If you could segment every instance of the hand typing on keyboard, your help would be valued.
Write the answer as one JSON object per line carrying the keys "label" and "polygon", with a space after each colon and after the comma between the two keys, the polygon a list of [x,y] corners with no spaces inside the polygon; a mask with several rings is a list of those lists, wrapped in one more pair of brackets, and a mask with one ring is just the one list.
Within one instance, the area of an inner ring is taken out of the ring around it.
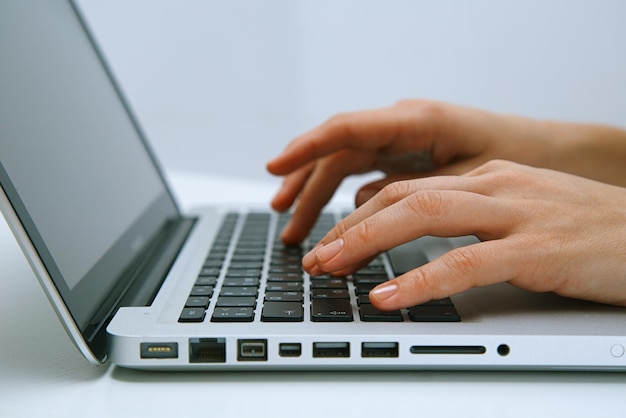
{"label": "hand typing on keyboard", "polygon": [[396,310],[434,299],[441,299],[471,288],[505,281],[532,291],[551,291],[566,296],[626,306],[626,188],[626,132],[608,127],[540,121],[492,113],[446,104],[421,101],[404,101],[388,108],[339,115],[291,142],[283,153],[268,163],[268,171],[285,178],[271,205],[277,210],[286,211],[296,202],[292,219],[284,228],[282,238],[285,243],[297,243],[306,236],[321,211],[343,179],[349,175],[378,170],[387,175],[381,180],[363,187],[356,196],[358,209],[334,227],[303,260],[304,269],[313,276],[325,273],[342,276],[354,273],[380,252],[423,235],[448,236],[476,235],[482,242],[453,250],[438,259],[374,288],[369,295],[373,305],[382,310]]}

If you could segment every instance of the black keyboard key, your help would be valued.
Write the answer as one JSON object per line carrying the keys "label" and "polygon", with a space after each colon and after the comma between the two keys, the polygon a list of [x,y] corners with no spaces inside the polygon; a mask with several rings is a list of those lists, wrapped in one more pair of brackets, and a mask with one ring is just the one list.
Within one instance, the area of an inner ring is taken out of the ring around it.
{"label": "black keyboard key", "polygon": [[211,320],[213,322],[252,322],[254,318],[254,312],[253,308],[249,307],[216,307],[213,313]]}
{"label": "black keyboard key", "polygon": [[220,296],[217,301],[216,306],[221,307],[250,307],[254,308],[256,305],[256,297],[230,297]]}
{"label": "black keyboard key", "polygon": [[266,302],[263,307],[261,320],[265,322],[302,322],[304,317],[304,312],[302,304],[298,302]]}
{"label": "black keyboard key", "polygon": [[301,276],[303,271],[300,264],[296,265],[292,265],[274,266],[270,266],[269,273],[271,275],[289,275],[291,274]]}
{"label": "black keyboard key", "polygon": [[358,274],[354,276],[354,283],[357,284],[380,284],[385,282],[388,281],[388,277],[385,275],[362,275]]}
{"label": "black keyboard key", "polygon": [[273,253],[274,257],[287,256],[287,257],[296,256],[300,257],[304,254],[304,250],[300,247],[296,246],[285,246],[281,244],[273,248]]}
{"label": "black keyboard key", "polygon": [[185,304],[185,307],[192,308],[201,308],[205,309],[208,308],[209,304],[209,298],[207,297],[200,297],[190,296],[187,300]]}
{"label": "black keyboard key", "polygon": [[373,288],[377,286],[377,284],[373,283],[363,284],[365,283],[361,283],[359,284],[355,284],[355,290],[357,295],[367,295]]}
{"label": "black keyboard key", "polygon": [[356,275],[365,276],[387,276],[387,273],[385,268],[382,264],[380,265],[371,265],[360,270],[356,273]]}
{"label": "black keyboard key", "polygon": [[248,287],[223,287],[220,292],[220,296],[231,297],[252,297],[256,298],[258,294],[258,288],[250,286]]}
{"label": "black keyboard key", "polygon": [[200,272],[199,276],[215,276],[213,277],[219,276],[220,272],[220,269],[218,268],[202,268]]}
{"label": "black keyboard key", "polygon": [[213,286],[194,286],[190,292],[190,296],[205,296],[210,298],[212,295],[214,290]]}
{"label": "black keyboard key", "polygon": [[357,303],[359,306],[363,304],[370,304],[371,302],[368,294],[361,294],[357,295]]}
{"label": "black keyboard key", "polygon": [[210,286],[215,287],[217,283],[217,277],[209,276],[205,277],[198,277],[198,278],[195,283],[196,286]]}
{"label": "black keyboard key", "polygon": [[313,289],[311,292],[311,299],[350,299],[349,293],[347,289]]}
{"label": "black keyboard key", "polygon": [[285,291],[283,292],[266,292],[265,297],[265,302],[296,302],[303,303],[303,293],[296,291]]}
{"label": "black keyboard key", "polygon": [[271,282],[266,285],[266,291],[271,292],[297,291],[303,291],[303,282]]}
{"label": "black keyboard key", "polygon": [[184,308],[177,322],[201,322],[204,320],[206,312],[203,308]]}
{"label": "black keyboard key", "polygon": [[221,268],[223,264],[223,257],[219,257],[221,258],[210,258],[206,260],[203,266],[203,268],[208,269],[221,269]]}
{"label": "black keyboard key", "polygon": [[459,322],[462,320],[453,305],[443,306],[434,306],[418,305],[409,309],[409,317],[411,321],[418,322]]}
{"label": "black keyboard key", "polygon": [[424,303],[418,306],[450,306],[454,304],[450,298],[446,298],[444,299],[432,300],[428,302]]}
{"label": "black keyboard key", "polygon": [[284,265],[300,264],[303,255],[302,253],[292,254],[281,254],[273,253],[271,259],[270,264],[275,266]]}
{"label": "black keyboard key", "polygon": [[263,264],[262,262],[240,261],[231,261],[231,262],[229,266],[229,273],[234,270],[240,270],[257,271],[261,269]]}
{"label": "black keyboard key", "polygon": [[259,278],[235,278],[225,277],[223,284],[224,287],[259,287]]}
{"label": "black keyboard key", "polygon": [[234,254],[231,260],[233,262],[255,262],[261,264],[262,264],[264,260],[264,256],[261,254],[262,255],[252,254]]}
{"label": "black keyboard key", "polygon": [[252,248],[237,248],[234,253],[233,257],[246,256],[263,256],[264,254],[264,249]]}
{"label": "black keyboard key", "polygon": [[353,321],[352,308],[349,300],[345,299],[313,299],[311,303],[311,320],[315,322],[348,322]]}
{"label": "black keyboard key", "polygon": [[362,304],[359,309],[360,317],[361,321],[368,322],[402,322],[403,318],[401,313],[399,310],[393,311],[381,311],[377,309],[371,304]]}
{"label": "black keyboard key", "polygon": [[303,277],[301,273],[285,273],[281,274],[269,274],[268,277],[268,282],[292,282],[303,281]]}
{"label": "black keyboard key", "polygon": [[235,269],[229,269],[226,274],[226,278],[261,278],[261,269],[259,268],[257,269],[245,269],[241,270]]}
{"label": "black keyboard key", "polygon": [[328,279],[315,279],[311,280],[311,289],[347,289],[347,282],[345,278],[330,278]]}

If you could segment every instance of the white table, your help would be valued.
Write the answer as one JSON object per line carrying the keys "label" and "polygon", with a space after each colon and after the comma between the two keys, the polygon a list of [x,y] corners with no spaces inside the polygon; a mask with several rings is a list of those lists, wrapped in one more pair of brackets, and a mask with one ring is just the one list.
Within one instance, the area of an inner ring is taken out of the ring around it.
{"label": "white table", "polygon": [[[93,367],[84,360],[65,334],[5,223],[0,221],[0,403],[0,417],[119,417],[130,416],[153,417],[273,417],[374,417],[416,416],[495,417],[565,417],[626,416],[626,373],[465,372],[347,372],[180,373],[140,372],[109,366]],[[213,201],[267,201],[276,184],[175,173],[169,177],[183,208]],[[347,201],[351,197],[343,195],[337,199]]]}

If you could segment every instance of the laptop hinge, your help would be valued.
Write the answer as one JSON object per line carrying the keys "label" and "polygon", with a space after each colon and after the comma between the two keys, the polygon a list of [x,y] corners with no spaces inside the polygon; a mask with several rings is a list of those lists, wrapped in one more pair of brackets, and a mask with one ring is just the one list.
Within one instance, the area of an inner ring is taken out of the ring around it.
{"label": "laptop hinge", "polygon": [[168,221],[157,235],[138,261],[131,265],[109,297],[103,304],[103,308],[97,312],[90,324],[91,332],[85,331],[84,335],[91,335],[90,339],[97,338],[97,334],[106,326],[119,307],[124,306],[147,306],[151,304],[165,278],[181,249],[195,223],[196,218],[182,218]]}
{"label": "laptop hinge", "polygon": [[[156,241],[149,252],[146,256],[146,262],[136,271],[133,283],[120,302],[118,306],[146,306],[152,303],[166,276],[179,253],[191,230],[196,220],[195,218],[183,218],[168,226],[167,229]],[[142,280],[138,280],[139,276]]]}

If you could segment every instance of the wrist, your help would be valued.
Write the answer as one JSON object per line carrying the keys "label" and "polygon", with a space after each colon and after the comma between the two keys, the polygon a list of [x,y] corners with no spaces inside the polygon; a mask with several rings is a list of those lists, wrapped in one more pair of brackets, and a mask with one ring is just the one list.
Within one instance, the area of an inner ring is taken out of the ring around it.
{"label": "wrist", "polygon": [[611,184],[626,186],[626,131],[606,126],[562,123],[554,123],[553,133],[555,141],[554,154],[552,161],[554,169]]}

